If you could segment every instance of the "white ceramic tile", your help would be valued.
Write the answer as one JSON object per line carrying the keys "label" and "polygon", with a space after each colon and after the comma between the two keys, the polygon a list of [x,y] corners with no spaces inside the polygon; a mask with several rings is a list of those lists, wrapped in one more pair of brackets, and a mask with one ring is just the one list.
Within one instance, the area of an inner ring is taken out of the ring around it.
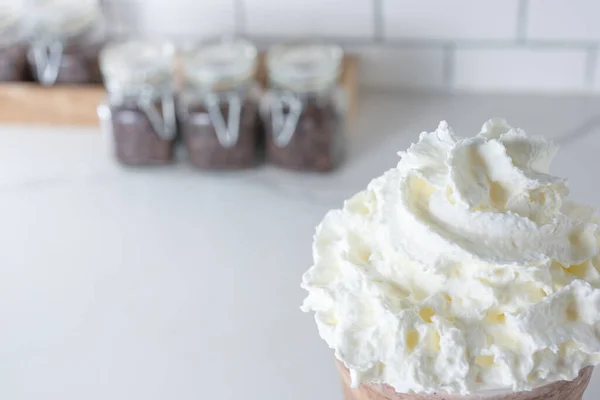
{"label": "white ceramic tile", "polygon": [[166,35],[171,36],[209,36],[234,32],[235,18],[233,0],[203,0],[199,1],[181,0],[172,0],[168,1],[158,0],[135,0],[137,12],[135,17],[140,33],[152,36]]}
{"label": "white ceramic tile", "polygon": [[582,50],[557,50],[526,48],[510,48],[508,49],[457,49],[454,59],[454,86],[458,89],[464,90],[485,91],[578,91],[584,90],[584,75],[586,60],[586,53]]}
{"label": "white ceramic tile", "polygon": [[373,0],[288,0],[284,1],[276,0],[244,0],[246,19],[246,33],[257,36],[268,36],[266,35],[293,37],[330,37],[334,36],[367,38],[374,36],[373,9]]}
{"label": "white ceramic tile", "polygon": [[379,88],[414,88],[435,89],[443,87],[444,59],[442,48],[415,49],[411,48],[401,49],[379,48],[375,47],[355,50],[360,56],[360,83],[365,86]]}
{"label": "white ceramic tile", "polygon": [[438,39],[509,39],[516,37],[516,29],[518,9],[518,0],[383,0],[384,35],[389,38],[415,38]]}
{"label": "white ceramic tile", "polygon": [[106,0],[101,3],[108,26],[109,30],[113,33],[122,34],[134,34],[138,29],[138,23],[139,5],[134,1],[110,0]]}
{"label": "white ceramic tile", "polygon": [[596,93],[600,92],[600,54],[597,54],[596,57],[595,64],[595,68],[593,72],[593,86],[592,88]]}
{"label": "white ceramic tile", "polygon": [[593,0],[530,0],[529,3],[526,34],[529,39],[538,39],[577,40],[596,40],[600,39],[600,24],[597,22],[600,15],[600,2]]}

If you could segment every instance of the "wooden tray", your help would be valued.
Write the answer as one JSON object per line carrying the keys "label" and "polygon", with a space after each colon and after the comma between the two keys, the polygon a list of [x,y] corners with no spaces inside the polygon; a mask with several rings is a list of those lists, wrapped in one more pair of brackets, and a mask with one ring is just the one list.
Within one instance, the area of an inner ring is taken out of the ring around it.
{"label": "wooden tray", "polygon": [[[105,92],[102,86],[90,85],[43,87],[35,83],[1,83],[0,88],[0,124],[68,125],[83,126],[98,126],[97,106],[103,102],[105,97]],[[344,60],[343,71],[340,78],[340,83],[347,91],[349,98],[349,116],[354,115],[357,105],[358,71],[357,58],[352,55],[347,55]],[[264,65],[262,61],[256,78],[264,82],[266,75],[264,71]]]}

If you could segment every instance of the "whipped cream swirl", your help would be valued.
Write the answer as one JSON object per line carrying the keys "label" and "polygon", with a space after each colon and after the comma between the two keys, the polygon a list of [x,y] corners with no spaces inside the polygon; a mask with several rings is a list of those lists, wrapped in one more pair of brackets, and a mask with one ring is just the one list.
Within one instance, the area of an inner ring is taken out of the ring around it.
{"label": "whipped cream swirl", "polygon": [[600,237],[594,209],[569,201],[566,181],[549,174],[549,166],[558,148],[541,137],[528,137],[524,131],[510,127],[502,120],[489,120],[475,137],[460,138],[442,121],[435,132],[421,134],[419,141],[404,152],[398,165],[372,181],[366,189],[345,202],[343,209],[330,211],[317,229],[313,244],[314,265],[304,274],[302,285],[309,293],[301,309],[314,312],[320,334],[350,371],[354,386],[367,382],[387,383],[400,392],[476,394],[499,390],[525,391],[554,381],[574,379],[583,367],[600,364]]}

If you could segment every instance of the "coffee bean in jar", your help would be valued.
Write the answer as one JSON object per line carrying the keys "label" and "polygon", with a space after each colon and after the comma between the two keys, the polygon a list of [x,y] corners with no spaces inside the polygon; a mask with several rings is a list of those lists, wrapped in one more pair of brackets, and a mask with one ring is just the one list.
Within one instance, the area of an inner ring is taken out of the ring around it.
{"label": "coffee bean in jar", "polygon": [[269,51],[267,60],[270,88],[268,95],[264,97],[262,106],[267,145],[266,152],[268,161],[278,166],[299,171],[330,172],[340,165],[343,155],[343,131],[345,115],[345,99],[343,90],[337,85],[343,53],[338,46],[314,45],[304,45],[275,47]]}
{"label": "coffee bean in jar", "polygon": [[[241,107],[233,107],[233,112],[239,114],[239,122],[231,121],[229,104],[219,104],[215,106],[216,110],[212,116],[208,109],[202,105],[191,106],[184,115],[180,117],[182,127],[181,132],[188,154],[188,161],[195,166],[205,169],[241,169],[255,166],[257,162],[257,130],[258,110],[257,103],[247,100]],[[220,130],[213,121],[218,118],[224,122],[229,121],[229,128],[238,125],[238,129]],[[215,116],[217,112],[221,116]]]}
{"label": "coffee bean in jar", "polygon": [[[115,102],[109,107],[112,127],[112,133],[114,137],[114,150],[116,159],[122,164],[132,166],[170,164],[173,160],[174,141],[161,137],[158,129],[154,126],[146,111],[141,107],[135,99],[130,99],[122,102]],[[151,106],[155,107],[160,118],[163,116],[160,104],[156,103]]]}
{"label": "coffee bean in jar", "polygon": [[178,112],[183,140],[188,154],[188,161],[194,166],[204,169],[241,169],[255,166],[259,161],[258,142],[259,117],[258,112],[258,86],[253,77],[256,69],[257,51],[254,45],[242,39],[221,39],[207,42],[188,52],[183,58],[184,87]]}
{"label": "coffee bean in jar", "polygon": [[265,124],[268,161],[276,165],[295,170],[321,172],[328,172],[334,170],[341,162],[343,147],[341,142],[344,117],[334,102],[326,97],[321,98],[312,96],[297,100],[301,105],[298,111],[294,112],[289,105],[280,106],[283,121],[276,123],[278,118],[274,117],[275,112],[269,112]]}
{"label": "coffee bean in jar", "polygon": [[30,45],[27,58],[34,79],[47,86],[58,84],[75,84],[98,83],[102,81],[99,65],[99,53],[106,40],[105,28],[99,5],[95,0],[36,0],[29,16],[30,34]]}
{"label": "coffee bean in jar", "polygon": [[25,5],[23,1],[17,0],[7,0],[7,4],[0,4],[0,81],[5,82],[26,80],[26,59],[27,45],[25,39],[25,33],[23,27],[23,13]]}
{"label": "coffee bean in jar", "polygon": [[106,46],[101,53],[100,61],[105,84],[108,94],[107,103],[98,111],[101,119],[106,119],[103,124],[105,134],[112,138],[113,150],[116,160],[124,165],[134,166],[170,164],[174,157],[174,144],[177,133],[177,127],[173,79],[173,64],[174,48],[171,44],[136,41],[128,41],[121,43],[113,43]]}

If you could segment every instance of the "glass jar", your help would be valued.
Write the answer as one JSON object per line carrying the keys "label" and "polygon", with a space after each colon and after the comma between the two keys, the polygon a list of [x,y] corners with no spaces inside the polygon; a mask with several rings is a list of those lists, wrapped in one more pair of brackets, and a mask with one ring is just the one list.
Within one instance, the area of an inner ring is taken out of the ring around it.
{"label": "glass jar", "polygon": [[261,107],[265,125],[267,159],[274,164],[288,169],[321,172],[327,172],[336,168],[340,163],[343,152],[343,127],[347,105],[345,93],[337,84],[342,65],[343,52],[339,46],[307,44],[291,46],[278,46],[270,49],[267,55],[267,66],[269,75],[270,89],[264,99]]}
{"label": "glass jar", "polygon": [[179,100],[178,113],[183,140],[187,151],[189,163],[197,167],[207,169],[236,169],[252,167],[258,163],[257,141],[259,126],[259,115],[258,110],[260,93],[258,85],[254,79],[257,62],[257,51],[255,46],[245,40],[237,39],[221,39],[205,43],[199,47],[186,53],[183,59],[183,89]]}
{"label": "glass jar", "polygon": [[13,81],[21,81],[25,79],[26,75],[26,54],[27,48],[26,41],[24,36],[22,20],[24,8],[24,0],[4,0],[0,6],[0,81],[4,82]]}
{"label": "glass jar", "polygon": [[104,133],[111,139],[116,159],[124,165],[160,165],[172,162],[174,142],[177,132],[173,79],[174,47],[166,43],[152,43],[140,41],[126,41],[128,42],[108,44],[101,52],[100,63],[105,85],[108,93],[107,103],[99,108],[99,116],[103,125]]}
{"label": "glass jar", "polygon": [[99,53],[106,39],[105,28],[99,4],[93,0],[34,0],[27,17],[30,40],[30,46],[28,54],[28,60],[33,77],[46,87],[56,84],[68,84],[101,83],[101,77],[98,60]]}

